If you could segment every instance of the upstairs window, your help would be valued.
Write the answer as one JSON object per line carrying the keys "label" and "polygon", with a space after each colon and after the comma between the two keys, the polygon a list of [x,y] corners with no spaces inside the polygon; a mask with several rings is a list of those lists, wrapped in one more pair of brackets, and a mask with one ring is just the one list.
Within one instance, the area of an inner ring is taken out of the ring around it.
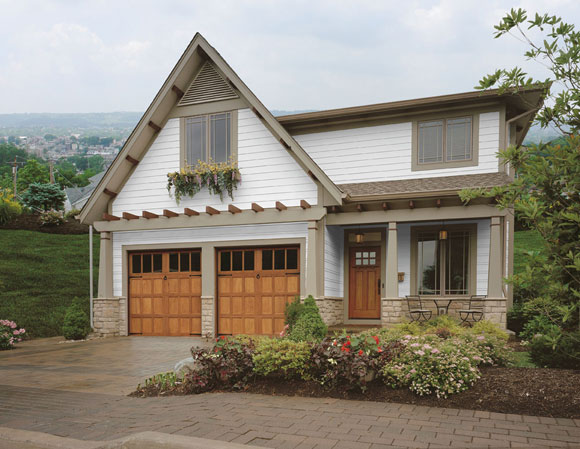
{"label": "upstairs window", "polygon": [[234,121],[232,116],[233,112],[226,112],[185,118],[183,129],[184,133],[185,161],[185,165],[195,166],[200,160],[206,162],[229,162],[234,155],[233,148],[233,133]]}
{"label": "upstairs window", "polygon": [[424,170],[465,166],[477,164],[477,139],[473,137],[478,135],[478,124],[477,115],[448,118],[440,118],[415,122],[416,126],[414,134],[413,151],[413,170]]}

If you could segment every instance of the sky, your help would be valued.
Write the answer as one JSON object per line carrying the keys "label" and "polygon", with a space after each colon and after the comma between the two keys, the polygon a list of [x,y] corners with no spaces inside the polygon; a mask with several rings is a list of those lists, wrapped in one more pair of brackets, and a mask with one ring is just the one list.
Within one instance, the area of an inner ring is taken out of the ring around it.
{"label": "sky", "polygon": [[279,110],[319,110],[471,91],[482,76],[499,68],[523,67],[527,72],[541,79],[546,79],[546,71],[540,64],[524,60],[525,45],[513,37],[493,38],[493,27],[511,7],[522,7],[529,11],[561,15],[566,21],[580,25],[580,0],[408,0],[404,1],[378,0],[212,0],[0,0],[0,113],[144,111],[197,31],[201,32],[268,108]]}

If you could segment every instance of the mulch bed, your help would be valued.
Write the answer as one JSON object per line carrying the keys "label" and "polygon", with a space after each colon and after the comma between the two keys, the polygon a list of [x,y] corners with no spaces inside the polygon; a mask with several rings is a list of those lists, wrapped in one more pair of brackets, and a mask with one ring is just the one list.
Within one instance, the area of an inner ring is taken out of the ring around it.
{"label": "mulch bed", "polygon": [[77,220],[73,219],[69,219],[63,224],[56,226],[41,226],[38,215],[30,214],[22,214],[4,225],[0,225],[0,229],[23,230],[35,231],[54,234],[88,234],[90,226],[82,224]]}
{"label": "mulch bed", "polygon": [[[365,400],[379,402],[390,402],[448,408],[466,409],[505,413],[566,418],[580,419],[580,371],[555,369],[486,367],[482,369],[482,377],[467,391],[453,395],[446,399],[439,399],[433,396],[419,396],[407,389],[391,389],[378,380],[369,383],[367,391],[363,393],[356,391],[329,391],[316,382],[292,381],[270,378],[259,378],[249,384],[243,392],[281,396],[326,397],[354,400]],[[133,393],[132,396],[159,396],[159,391],[151,389]],[[162,394],[177,395],[181,394],[176,391]]]}

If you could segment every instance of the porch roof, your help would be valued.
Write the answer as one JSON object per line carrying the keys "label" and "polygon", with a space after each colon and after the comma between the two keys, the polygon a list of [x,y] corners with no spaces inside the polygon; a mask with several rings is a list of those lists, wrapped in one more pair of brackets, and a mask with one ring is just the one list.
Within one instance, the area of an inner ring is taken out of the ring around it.
{"label": "porch roof", "polygon": [[350,197],[351,200],[358,200],[376,198],[376,199],[402,197],[434,196],[438,195],[453,194],[465,188],[487,188],[509,184],[511,179],[506,173],[493,173],[426,178],[425,178],[345,184],[340,184],[339,188]]}

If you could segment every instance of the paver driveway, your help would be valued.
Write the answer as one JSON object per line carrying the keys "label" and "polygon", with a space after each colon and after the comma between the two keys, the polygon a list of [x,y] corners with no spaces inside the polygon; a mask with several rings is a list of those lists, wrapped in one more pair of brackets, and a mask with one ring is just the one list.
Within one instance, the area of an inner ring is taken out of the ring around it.
{"label": "paver driveway", "polygon": [[194,337],[122,337],[90,340],[85,342],[63,343],[61,337],[47,339],[35,340],[19,344],[15,350],[0,352],[0,384],[16,386],[29,386],[47,389],[116,394],[128,394],[145,378],[158,373],[172,370],[176,362],[189,356],[191,347],[207,344],[203,339]]}
{"label": "paver driveway", "polygon": [[42,432],[85,440],[110,440],[146,430],[277,448],[361,448],[365,449],[455,447],[580,447],[580,420],[559,419],[396,404],[326,399],[276,397],[238,393],[213,393],[181,397],[149,398],[129,398],[124,395],[146,376],[171,369],[175,361],[187,356],[190,345],[203,343],[198,339],[132,337],[65,345],[35,343],[24,345],[21,349],[0,354],[0,426]]}

